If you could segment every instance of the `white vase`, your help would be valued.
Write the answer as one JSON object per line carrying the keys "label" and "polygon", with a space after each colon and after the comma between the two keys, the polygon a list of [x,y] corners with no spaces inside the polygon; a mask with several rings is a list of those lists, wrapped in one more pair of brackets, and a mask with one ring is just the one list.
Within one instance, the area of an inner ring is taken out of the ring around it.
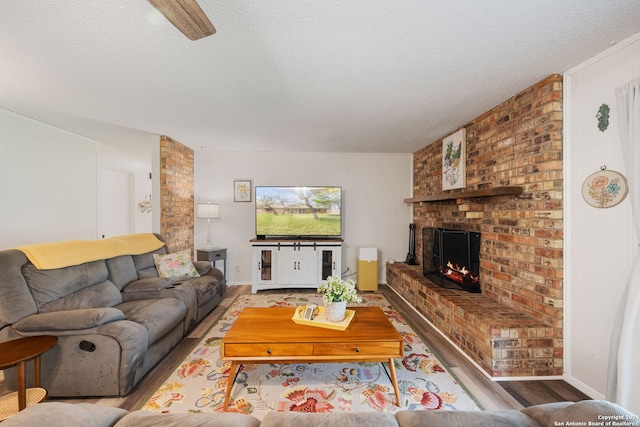
{"label": "white vase", "polygon": [[339,322],[345,319],[346,312],[346,308],[347,302],[343,301],[335,302],[325,303],[325,315],[327,320],[331,322]]}

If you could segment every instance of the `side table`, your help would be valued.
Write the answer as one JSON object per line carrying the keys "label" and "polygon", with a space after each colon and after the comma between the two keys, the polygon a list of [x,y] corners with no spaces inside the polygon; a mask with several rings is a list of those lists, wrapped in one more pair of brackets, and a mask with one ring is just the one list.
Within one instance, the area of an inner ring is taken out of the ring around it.
{"label": "side table", "polygon": [[[45,389],[40,387],[40,356],[47,351],[54,347],[58,343],[58,338],[54,336],[33,336],[0,343],[0,369],[4,369],[16,366],[17,376],[17,391],[4,396],[0,398],[0,421],[9,417],[26,408],[27,405],[32,405],[40,402],[46,397],[47,393]],[[26,362],[31,360],[34,362],[34,388],[27,389],[26,384]]]}
{"label": "side table", "polygon": [[197,249],[197,261],[210,261],[215,268],[216,262],[220,260],[223,261],[223,272],[226,281],[226,276],[227,270],[226,266],[227,252],[227,248],[213,248],[211,249]]}

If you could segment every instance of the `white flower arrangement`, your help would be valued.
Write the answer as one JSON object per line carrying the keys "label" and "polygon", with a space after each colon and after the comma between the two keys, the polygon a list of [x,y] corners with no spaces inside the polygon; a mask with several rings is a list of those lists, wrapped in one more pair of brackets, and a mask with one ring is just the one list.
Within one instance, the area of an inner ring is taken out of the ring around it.
{"label": "white flower arrangement", "polygon": [[327,303],[343,301],[349,303],[359,303],[363,300],[357,295],[355,287],[355,282],[352,280],[343,281],[340,277],[328,276],[325,284],[320,284],[318,287],[317,292],[323,294],[323,299],[326,305]]}

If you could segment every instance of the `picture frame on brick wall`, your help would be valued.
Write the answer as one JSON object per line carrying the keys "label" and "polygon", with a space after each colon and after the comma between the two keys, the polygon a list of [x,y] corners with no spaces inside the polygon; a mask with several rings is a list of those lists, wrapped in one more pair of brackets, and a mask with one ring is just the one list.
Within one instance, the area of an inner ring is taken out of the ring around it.
{"label": "picture frame on brick wall", "polygon": [[448,190],[466,188],[466,130],[463,128],[442,139],[442,190]]}

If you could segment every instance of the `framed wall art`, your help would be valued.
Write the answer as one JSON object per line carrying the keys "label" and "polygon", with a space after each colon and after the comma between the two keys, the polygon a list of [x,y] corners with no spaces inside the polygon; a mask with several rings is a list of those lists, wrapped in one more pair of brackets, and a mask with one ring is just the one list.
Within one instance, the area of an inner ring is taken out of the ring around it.
{"label": "framed wall art", "polygon": [[234,202],[251,202],[252,199],[251,194],[251,189],[252,185],[251,180],[246,180],[234,180]]}
{"label": "framed wall art", "polygon": [[446,190],[466,188],[466,133],[464,127],[456,132],[444,138],[442,146],[442,189]]}

